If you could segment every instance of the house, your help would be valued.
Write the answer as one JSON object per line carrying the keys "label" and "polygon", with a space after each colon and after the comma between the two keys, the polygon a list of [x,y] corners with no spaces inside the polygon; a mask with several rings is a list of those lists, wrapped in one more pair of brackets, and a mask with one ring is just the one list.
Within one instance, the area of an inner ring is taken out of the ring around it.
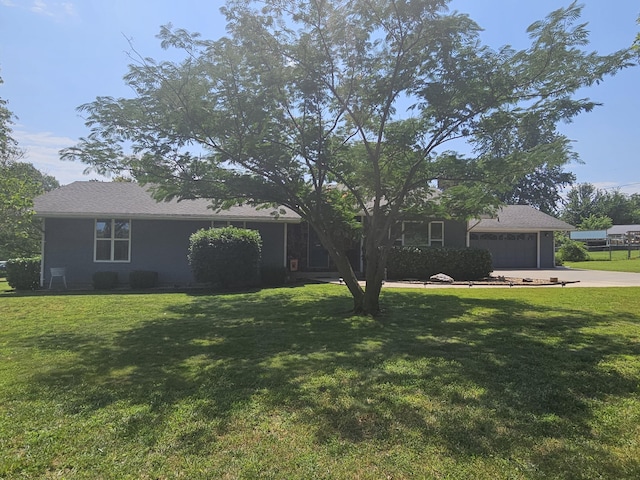
{"label": "house", "polygon": [[[75,182],[35,198],[34,206],[36,216],[42,220],[43,230],[41,284],[48,285],[51,280],[51,268],[65,268],[66,280],[70,287],[89,287],[96,271],[117,271],[121,282],[127,282],[130,271],[147,270],[158,272],[159,282],[164,285],[186,286],[194,282],[187,258],[190,235],[200,229],[228,225],[259,230],[263,241],[263,265],[284,267],[305,272],[333,270],[330,259],[314,231],[291,210],[284,209],[276,215],[271,209],[259,209],[244,205],[221,211],[210,208],[210,202],[204,199],[156,202],[145,188],[135,183],[121,182]],[[405,222],[396,243],[402,245],[416,245],[488,248],[493,254],[495,267],[518,267],[545,268],[554,266],[553,231],[573,229],[569,225],[526,206],[509,206],[502,209],[495,218],[468,222],[441,219],[419,222]],[[360,245],[355,242],[349,256],[355,271],[360,272],[364,269]]]}

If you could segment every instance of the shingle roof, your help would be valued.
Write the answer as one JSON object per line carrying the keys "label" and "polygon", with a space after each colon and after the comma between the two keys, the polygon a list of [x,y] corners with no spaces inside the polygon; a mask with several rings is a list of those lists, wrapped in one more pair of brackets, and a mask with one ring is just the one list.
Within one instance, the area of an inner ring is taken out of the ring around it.
{"label": "shingle roof", "polygon": [[[160,202],[155,201],[148,190],[138,184],[129,182],[100,182],[78,181],[39,196],[34,201],[34,209],[38,217],[120,217],[135,218],[214,219],[227,220],[262,221],[274,219],[273,209],[257,209],[249,205],[237,206],[218,212],[210,207],[211,203],[206,199]],[[284,222],[300,222],[300,217],[289,209],[284,209],[286,213],[279,215],[278,220]]]}
{"label": "shingle roof", "polygon": [[505,231],[516,230],[523,231],[527,230],[532,231],[540,231],[544,230],[553,231],[564,231],[575,230],[575,227],[563,221],[542,212],[528,205],[511,205],[500,208],[493,218],[485,218],[478,220],[472,220],[468,223],[471,226],[470,231]]}
{"label": "shingle roof", "polygon": [[614,225],[607,230],[607,234],[612,235],[623,235],[628,233],[626,232],[635,232],[640,231],[640,225],[636,224],[631,224],[627,225]]}

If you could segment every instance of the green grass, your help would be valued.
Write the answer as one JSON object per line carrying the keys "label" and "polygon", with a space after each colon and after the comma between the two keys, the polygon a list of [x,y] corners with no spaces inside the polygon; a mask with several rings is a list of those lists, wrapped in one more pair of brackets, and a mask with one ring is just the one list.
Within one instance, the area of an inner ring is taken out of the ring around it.
{"label": "green grass", "polygon": [[349,316],[350,300],[343,286],[316,285],[228,295],[149,294],[0,294],[0,478],[133,479],[201,478],[374,479],[400,478],[501,479],[640,479],[640,288],[608,289],[520,289],[384,290],[382,300],[386,313],[378,319]]}
{"label": "green grass", "polygon": [[609,251],[597,252],[589,252],[590,260],[586,262],[565,262],[564,265],[573,268],[577,268],[591,270],[598,270],[624,272],[640,273],[640,251],[634,249],[631,253],[631,259],[628,255],[628,251],[617,250],[611,252],[611,257]]}

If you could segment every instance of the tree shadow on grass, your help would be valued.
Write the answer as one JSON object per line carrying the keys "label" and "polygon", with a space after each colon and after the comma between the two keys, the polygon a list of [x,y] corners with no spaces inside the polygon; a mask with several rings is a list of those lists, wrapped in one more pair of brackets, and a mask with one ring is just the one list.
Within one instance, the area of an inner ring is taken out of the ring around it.
{"label": "tree shadow on grass", "polygon": [[[577,310],[534,307],[522,300],[476,298],[420,292],[384,292],[389,312],[382,320],[345,315],[351,301],[341,290],[324,288],[307,297],[285,289],[265,293],[214,296],[194,295],[189,303],[168,308],[163,318],[151,318],[107,341],[65,334],[30,339],[41,348],[75,351],[75,362],[36,376],[38,394],[60,395],[69,414],[89,414],[119,402],[146,407],[143,414],[123,421],[119,431],[125,436],[145,436],[150,443],[158,442],[179,405],[208,426],[197,422],[181,431],[177,446],[190,452],[205,452],[216,438],[229,432],[243,415],[268,416],[269,412],[293,411],[320,446],[338,442],[358,443],[372,441],[389,446],[403,444],[420,451],[434,445],[456,456],[490,456],[508,458],[525,454],[538,473],[550,474],[572,459],[583,469],[586,464],[613,474],[640,472],[638,461],[623,465],[609,455],[609,447],[620,440],[612,433],[609,444],[592,442],[593,402],[637,395],[639,378],[618,371],[606,363],[612,357],[640,355],[640,346],[630,338],[598,327],[609,324],[611,318]],[[638,322],[637,316],[615,319]]]}

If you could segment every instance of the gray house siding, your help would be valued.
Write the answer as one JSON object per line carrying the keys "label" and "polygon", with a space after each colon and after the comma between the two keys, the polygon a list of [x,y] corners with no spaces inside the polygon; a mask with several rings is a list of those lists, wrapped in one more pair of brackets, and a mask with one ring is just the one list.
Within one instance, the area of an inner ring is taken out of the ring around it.
{"label": "gray house siding", "polygon": [[190,235],[200,229],[211,227],[211,222],[203,221],[140,220],[133,219],[131,229],[131,264],[96,264],[105,266],[115,265],[123,273],[120,277],[120,282],[128,282],[128,273],[133,270],[148,270],[157,272],[160,285],[188,285],[194,282],[193,275],[189,266],[187,256],[188,252]]}
{"label": "gray house siding", "polygon": [[555,254],[554,231],[544,231],[540,233],[539,237],[540,245],[540,268],[555,268]]}
{"label": "gray house siding", "polygon": [[46,218],[44,222],[43,269],[44,285],[48,285],[50,280],[50,268],[57,267],[66,267],[66,279],[69,286],[77,286],[90,285],[94,267],[93,258],[93,235],[94,221],[86,219],[64,219]]}
{"label": "gray house siding", "polygon": [[444,244],[446,247],[457,248],[462,248],[466,247],[466,222],[451,220],[446,220],[444,223]]}
{"label": "gray house siding", "polygon": [[281,223],[256,223],[246,222],[246,228],[258,230],[262,238],[262,265],[267,266],[274,266],[285,267],[285,224]]}
{"label": "gray house siding", "polygon": [[[120,284],[127,284],[130,272],[137,270],[149,270],[158,272],[160,286],[187,286],[194,283],[193,275],[189,266],[187,257],[190,235],[200,229],[211,227],[211,221],[183,220],[153,220],[131,219],[131,253],[129,262],[94,262],[94,239],[95,218],[78,219],[46,218],[44,224],[45,229],[43,251],[43,286],[49,285],[51,267],[66,267],[66,281],[70,288],[86,288],[91,286],[93,273],[100,271],[118,271]],[[281,223],[247,223],[246,227],[260,231],[263,242],[263,264],[284,266],[285,236],[285,226]]]}

